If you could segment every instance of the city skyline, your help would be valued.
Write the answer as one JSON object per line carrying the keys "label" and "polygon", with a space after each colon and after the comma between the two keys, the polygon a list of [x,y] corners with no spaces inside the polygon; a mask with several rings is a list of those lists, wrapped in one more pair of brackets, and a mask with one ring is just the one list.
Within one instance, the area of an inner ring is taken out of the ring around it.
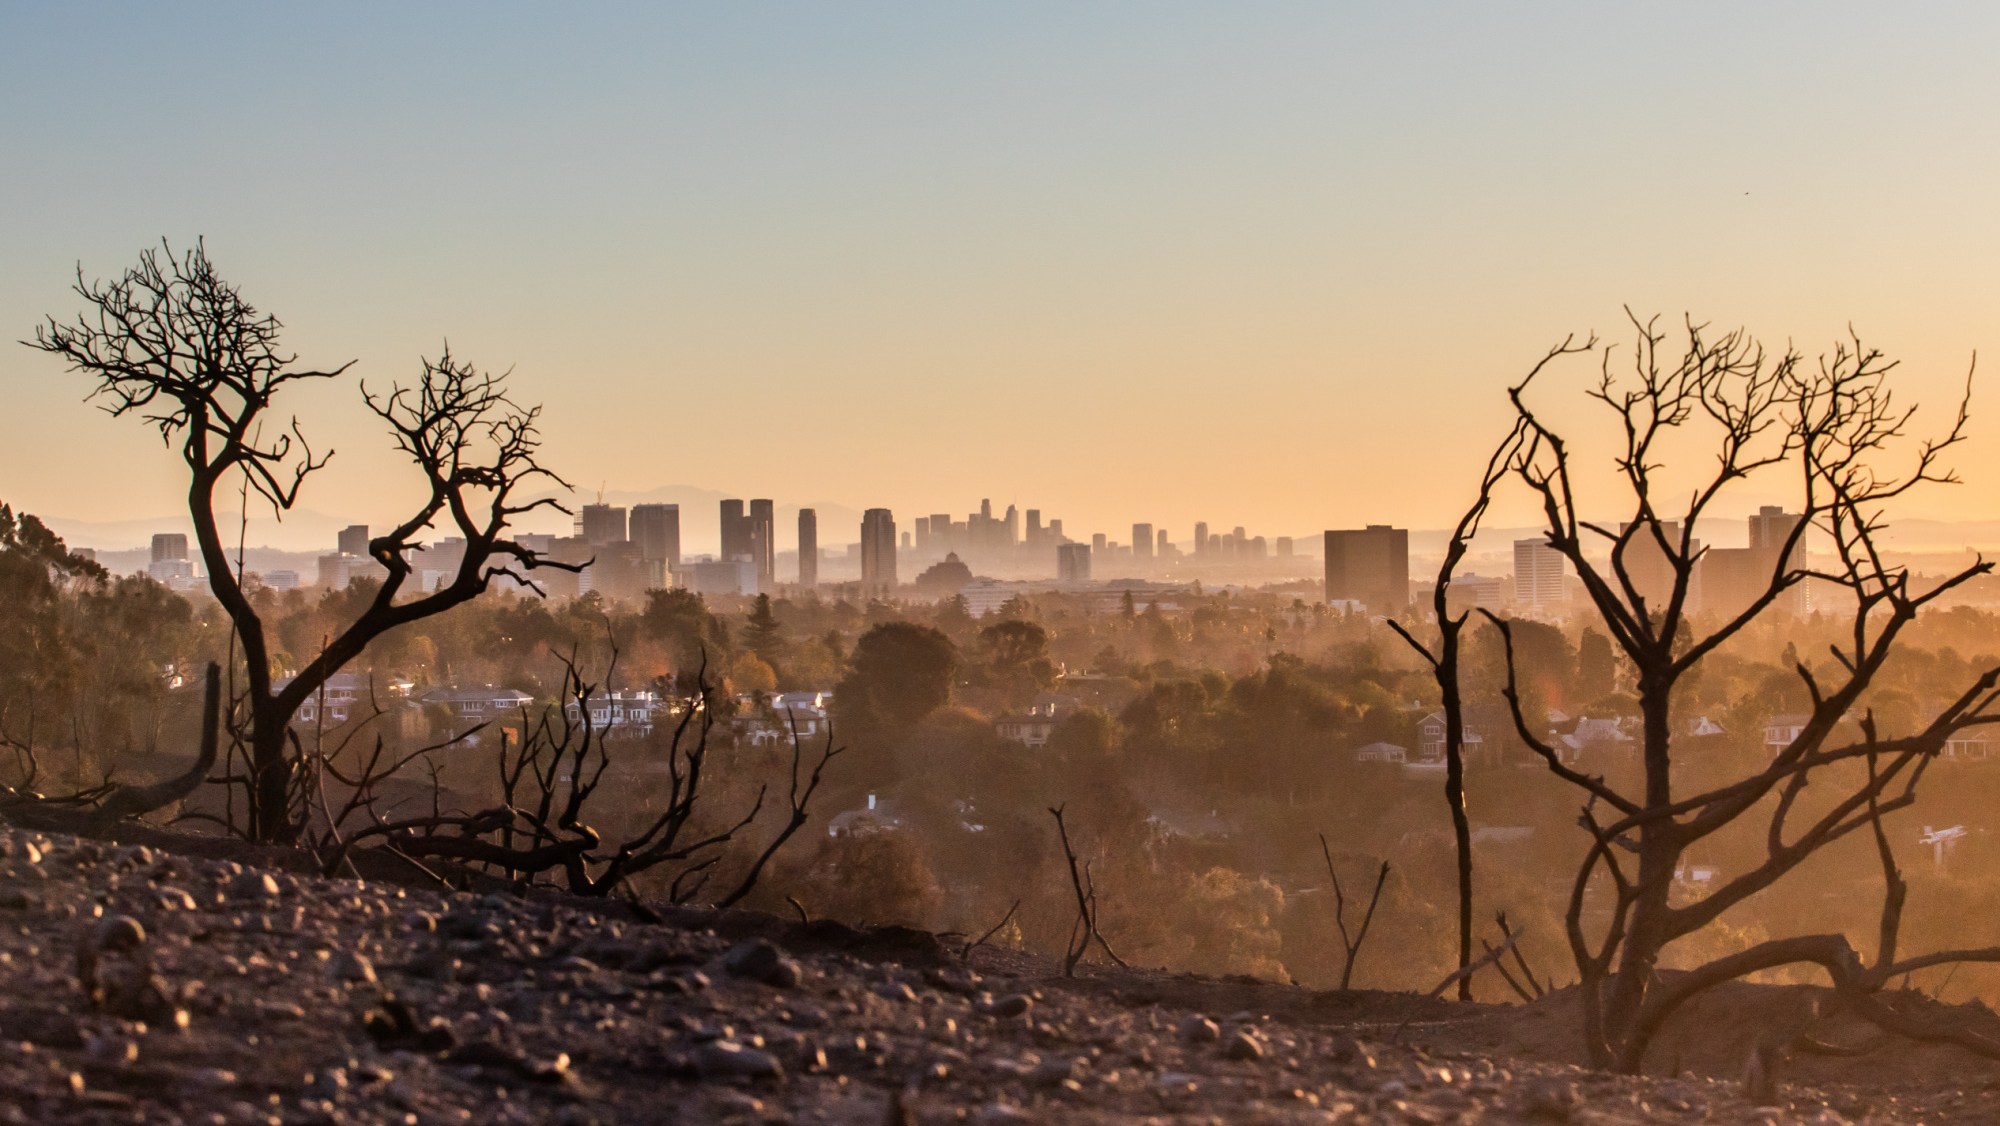
{"label": "city skyline", "polygon": [[[112,276],[159,239],[206,242],[226,276],[286,324],[285,344],[310,364],[349,360],[372,387],[407,379],[442,340],[541,404],[549,461],[585,494],[602,481],[729,480],[737,495],[779,497],[811,481],[810,506],[931,511],[941,496],[1058,497],[1073,529],[1228,519],[1298,535],[1386,518],[1425,528],[1449,525],[1507,415],[1503,389],[1571,331],[1623,338],[1623,308],[1710,320],[1817,353],[1853,328],[1905,363],[1905,398],[1939,421],[2000,305],[1999,145],[1984,120],[2000,96],[1977,51],[2000,25],[1989,9],[1731,11],[1726,38],[1675,11],[1452,5],[1447,13],[1168,5],[1147,15],[1038,6],[1001,12],[785,8],[782,19],[731,10],[407,12],[389,37],[364,12],[133,12],[115,22],[75,8],[8,10],[0,90],[0,138],[24,155],[0,193],[15,222],[0,237],[0,323],[18,340],[44,315],[73,313],[72,275]],[[16,506],[84,521],[144,519],[178,508],[170,454],[78,403],[82,387],[26,348],[0,349],[12,409],[0,426],[0,468]],[[305,431],[336,456],[304,504],[385,523],[417,483],[391,462],[351,383],[300,389]],[[128,108],[149,103],[157,58],[227,57],[180,79],[185,97],[229,106],[283,155],[193,137]],[[1970,486],[1927,495],[1915,517],[1987,519],[2000,456],[1979,395],[1959,465]],[[705,424],[757,406],[809,416],[764,458],[737,458],[735,428]],[[1550,373],[1549,394],[1578,389],[1595,367],[1587,359]],[[108,152],[157,171],[143,178],[98,175]],[[1863,154],[1870,176],[1828,173],[1833,152]],[[1869,72],[1867,89],[1825,91],[1824,73]],[[56,475],[37,471],[63,450],[91,451]],[[92,52],[61,57],[36,45],[81,40]],[[878,434],[894,455],[852,456]]]}

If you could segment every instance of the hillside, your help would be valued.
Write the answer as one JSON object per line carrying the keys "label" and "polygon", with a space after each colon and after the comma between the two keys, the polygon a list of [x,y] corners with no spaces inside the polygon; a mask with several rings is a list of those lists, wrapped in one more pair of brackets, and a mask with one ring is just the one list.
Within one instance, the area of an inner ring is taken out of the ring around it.
{"label": "hillside", "polygon": [[[1774,1107],[1751,1106],[1737,1077],[1627,1080],[1568,1065],[1562,994],[1529,1008],[1461,1005],[1379,993],[1318,993],[1275,985],[1090,967],[1072,981],[1035,958],[911,931],[575,900],[555,893],[452,892],[416,872],[362,881],[301,876],[301,855],[132,828],[117,843],[0,829],[0,1030],[14,1047],[0,1056],[0,1112],[8,1122],[439,1123],[846,1122],[850,1123],[1676,1121],[1991,1121],[2000,1111],[2000,1071],[1951,1049],[1910,1049],[1865,1060],[1800,1060],[1779,1092]],[[1743,1044],[1811,1017],[1802,990],[1746,988],[1724,996],[1673,1037],[1681,1066],[1729,1073]]]}

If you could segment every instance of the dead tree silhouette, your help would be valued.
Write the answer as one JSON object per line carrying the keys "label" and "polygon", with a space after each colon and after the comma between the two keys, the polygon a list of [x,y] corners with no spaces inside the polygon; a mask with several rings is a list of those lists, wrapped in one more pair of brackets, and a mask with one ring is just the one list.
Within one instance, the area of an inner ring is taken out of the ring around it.
{"label": "dead tree silhouette", "polygon": [[[292,843],[305,820],[304,756],[289,725],[295,713],[327,680],[385,632],[469,601],[502,577],[533,587],[527,573],[538,567],[574,567],[554,562],[509,537],[510,527],[524,513],[561,505],[551,499],[516,500],[524,485],[568,486],[539,461],[538,407],[521,408],[507,396],[503,376],[484,373],[444,352],[436,361],[425,359],[416,382],[376,395],[361,387],[365,404],[387,425],[397,448],[421,472],[428,490],[405,520],[370,541],[367,552],[385,575],[367,608],[284,686],[277,686],[265,627],[226,549],[216,510],[218,495],[243,485],[279,514],[294,507],[304,484],[332,455],[314,452],[297,420],[271,413],[293,384],[339,377],[352,365],[306,370],[279,346],[280,321],[256,309],[217,274],[202,245],[178,254],[164,243],[114,281],[86,281],[80,267],[73,288],[87,308],[70,324],[49,318],[26,344],[61,358],[96,383],[91,393],[114,416],[132,415],[153,426],[180,454],[189,474],[187,504],[210,588],[232,623],[242,654],[243,691],[230,705],[228,727],[248,748],[246,769],[224,775],[247,795],[249,837],[266,842]],[[411,597],[412,555],[432,528],[464,539],[461,562],[439,586]]]}
{"label": "dead tree silhouette", "polygon": [[[1631,794],[1577,768],[1547,740],[1540,718],[1523,714],[1510,622],[1489,614],[1506,644],[1508,700],[1518,734],[1550,771],[1581,792],[1590,845],[1572,884],[1564,926],[1581,979],[1584,1042],[1596,1064],[1636,1073],[1660,1024],[1684,1002],[1716,984],[1783,965],[1817,964],[1828,973],[1842,1001],[1888,1030],[1956,1042],[1993,1055],[2000,1047],[1904,1011],[1877,995],[1895,974],[1949,961],[2000,961],[2000,948],[1944,951],[1899,961],[1895,947],[1903,893],[1881,818],[1913,803],[1924,771],[1955,733],[2000,720],[1999,666],[1952,690],[1948,704],[1911,732],[1883,733],[1861,698],[1910,624],[1925,607],[1992,567],[1981,560],[1920,591],[1907,569],[1886,563],[1880,548],[1883,506],[1924,485],[1956,481],[1942,457],[1964,440],[1968,411],[1963,398],[1943,435],[1918,441],[1905,434],[1914,412],[1893,402],[1888,379],[1896,365],[1852,335],[1814,362],[1791,348],[1775,358],[1741,330],[1715,336],[1689,320],[1678,357],[1655,322],[1628,313],[1636,335],[1628,373],[1615,374],[1608,346],[1588,398],[1607,410],[1618,433],[1615,466],[1630,518],[1617,529],[1585,520],[1571,444],[1529,399],[1529,379],[1509,392],[1526,437],[1512,468],[1542,509],[1546,541],[1577,570],[1588,605],[1636,673],[1643,791]],[[1809,581],[1840,599],[1848,640],[1831,647],[1831,661],[1794,669],[1812,703],[1802,731],[1761,769],[1706,790],[1683,794],[1674,775],[1674,690],[1706,658]],[[1862,829],[1876,833],[1887,884],[1877,956],[1867,963],[1839,933],[1779,937],[1681,973],[1659,973],[1663,949],[1782,879],[1817,852]],[[1703,553],[1695,529],[1730,485],[1790,472],[1800,519],[1771,550],[1771,565],[1749,603],[1695,623],[1695,581]],[[1752,814],[1764,818],[1762,861],[1697,896],[1675,895],[1675,873],[1692,847]],[[1664,479],[1671,453],[1692,446],[1714,453],[1680,509],[1667,512]],[[1837,789],[1821,810],[1793,822],[1809,778]],[[1601,881],[1610,899],[1602,931],[1587,933],[1584,904]],[[1809,568],[1801,547],[1810,528],[1831,540],[1831,564]]]}

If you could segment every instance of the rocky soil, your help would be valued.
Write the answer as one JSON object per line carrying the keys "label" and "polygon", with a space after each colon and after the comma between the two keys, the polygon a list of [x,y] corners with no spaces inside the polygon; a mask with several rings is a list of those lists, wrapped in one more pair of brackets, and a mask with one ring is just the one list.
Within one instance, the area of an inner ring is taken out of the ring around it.
{"label": "rocky soil", "polygon": [[1752,1105],[1739,1078],[1626,1079],[1564,1065],[1550,1035],[1561,999],[1526,1009],[1427,1003],[1399,995],[1339,994],[1137,971],[1094,972],[1071,982],[1032,957],[980,948],[968,957],[922,932],[795,924],[747,913],[656,912],[553,895],[473,894],[386,880],[321,880],[282,869],[289,857],[131,831],[121,843],[0,829],[0,1119],[13,1122],[279,1123],[774,1122],[930,1123],[1269,1122],[1931,1122],[2000,1120],[2000,1076],[1941,1065],[1912,1083],[1871,1073],[1864,1084],[1782,1085],[1769,1107]]}

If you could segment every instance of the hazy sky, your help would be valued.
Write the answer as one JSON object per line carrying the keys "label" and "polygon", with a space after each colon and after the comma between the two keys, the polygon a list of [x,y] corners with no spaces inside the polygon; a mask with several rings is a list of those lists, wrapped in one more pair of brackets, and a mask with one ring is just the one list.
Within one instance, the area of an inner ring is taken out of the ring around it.
{"label": "hazy sky", "polygon": [[[1062,517],[1072,535],[1150,520],[1182,539],[1195,519],[1279,535],[1375,520],[1438,526],[1453,516],[1503,413],[1502,386],[1569,330],[1620,331],[1621,305],[1724,322],[1818,350],[1850,324],[1907,362],[1908,394],[1941,410],[1975,349],[2000,350],[2000,10],[1989,4],[1864,5],[1803,4],[1244,4],[174,5],[5,5],[0,20],[0,327],[19,340],[43,313],[75,311],[65,279],[122,271],[150,241],[197,237],[310,363],[348,360],[371,382],[405,378],[443,341],[487,367],[513,367],[520,396],[547,403],[548,460],[582,488],[685,484],[777,499],[963,513],[983,495]],[[0,498],[34,511],[102,521],[174,512],[182,482],[156,438],[80,405],[83,383],[37,352],[0,348]],[[347,386],[302,400],[309,428],[340,451],[311,509],[386,522],[404,484]],[[2000,397],[1979,396],[1981,441],[1961,461],[1971,485],[1919,503],[1926,515],[1988,518],[2000,476]]]}

